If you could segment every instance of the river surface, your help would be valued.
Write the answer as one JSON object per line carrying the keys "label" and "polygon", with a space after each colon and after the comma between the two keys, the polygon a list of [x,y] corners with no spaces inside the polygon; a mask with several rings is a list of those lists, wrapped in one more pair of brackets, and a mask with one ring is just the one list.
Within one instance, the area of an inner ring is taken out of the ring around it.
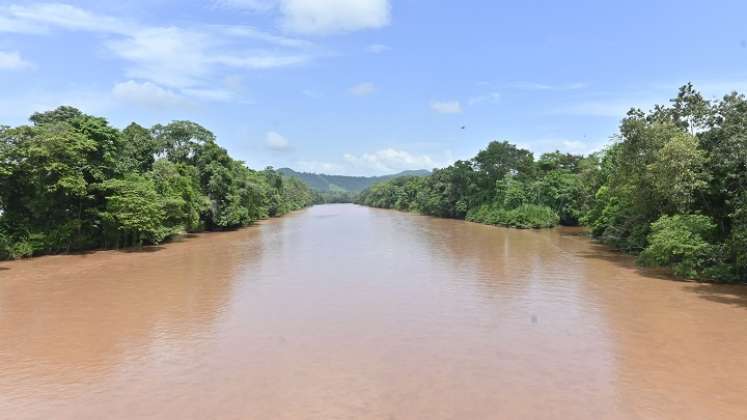
{"label": "river surface", "polygon": [[235,232],[204,234],[138,252],[109,251],[0,263],[0,419],[509,419],[580,418],[685,419],[747,418],[747,288],[679,282],[638,270],[631,259],[608,251],[572,229],[521,231],[348,205],[318,206]]}

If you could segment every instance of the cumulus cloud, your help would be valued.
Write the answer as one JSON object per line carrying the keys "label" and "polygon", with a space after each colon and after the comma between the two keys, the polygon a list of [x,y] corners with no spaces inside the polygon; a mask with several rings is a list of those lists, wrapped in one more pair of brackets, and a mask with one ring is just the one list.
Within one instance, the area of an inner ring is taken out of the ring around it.
{"label": "cumulus cloud", "polygon": [[275,131],[271,131],[266,134],[265,141],[266,146],[272,150],[279,151],[284,151],[289,149],[289,141],[285,137]]}
{"label": "cumulus cloud", "polygon": [[33,68],[32,64],[21,57],[20,53],[15,51],[6,52],[0,51],[0,70],[20,70]]}
{"label": "cumulus cloud", "polygon": [[354,168],[360,170],[373,171],[379,173],[388,173],[411,169],[430,169],[439,166],[429,155],[421,155],[413,154],[409,152],[392,148],[388,148],[369,153],[365,153],[360,155],[344,154],[344,160]]}
{"label": "cumulus cloud", "polygon": [[180,105],[185,104],[185,99],[174,92],[163,88],[151,82],[138,82],[130,79],[129,81],[118,83],[113,87],[112,92],[114,98],[125,102],[152,107],[158,107]]}
{"label": "cumulus cloud", "polygon": [[376,91],[376,86],[371,82],[364,82],[354,86],[349,89],[349,93],[356,96],[366,96],[371,94]]}
{"label": "cumulus cloud", "polygon": [[304,172],[320,173],[329,174],[341,174],[345,171],[343,166],[335,163],[320,161],[306,160],[296,161],[295,167],[298,170]]}
{"label": "cumulus cloud", "polygon": [[436,112],[446,114],[450,114],[461,113],[462,109],[461,105],[459,101],[433,101],[430,105],[431,109]]}

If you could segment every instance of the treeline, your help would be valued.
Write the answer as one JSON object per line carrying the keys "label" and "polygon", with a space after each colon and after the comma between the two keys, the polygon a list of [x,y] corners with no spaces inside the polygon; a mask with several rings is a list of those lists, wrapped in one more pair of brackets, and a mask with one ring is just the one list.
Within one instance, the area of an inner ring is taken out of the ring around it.
{"label": "treeline", "polygon": [[708,101],[689,84],[681,87],[676,98],[647,112],[632,108],[622,121],[618,135],[604,151],[587,156],[553,153],[544,154],[537,159],[529,152],[506,142],[493,142],[470,161],[459,161],[424,178],[401,178],[375,185],[362,193],[357,201],[365,205],[419,212],[430,215],[470,220],[485,223],[527,228],[582,224],[589,227],[594,237],[621,250],[637,254],[640,264],[669,267],[680,277],[720,281],[745,281],[747,277],[747,98],[735,92],[715,101]]}
{"label": "treeline", "polygon": [[148,129],[133,123],[121,131],[111,126],[104,118],[87,115],[72,107],[61,107],[52,111],[30,116],[31,124],[13,128],[0,126],[0,259],[17,258],[42,254],[102,248],[113,248],[157,244],[172,236],[187,232],[237,228],[267,217],[278,216],[309,205],[316,199],[309,188],[299,180],[285,177],[270,168],[260,171],[247,168],[243,162],[234,159],[217,144],[214,134],[194,122],[178,121]]}
{"label": "treeline", "polygon": [[314,204],[324,204],[347,203],[352,203],[356,201],[357,195],[356,193],[347,191],[318,191],[314,190]]}

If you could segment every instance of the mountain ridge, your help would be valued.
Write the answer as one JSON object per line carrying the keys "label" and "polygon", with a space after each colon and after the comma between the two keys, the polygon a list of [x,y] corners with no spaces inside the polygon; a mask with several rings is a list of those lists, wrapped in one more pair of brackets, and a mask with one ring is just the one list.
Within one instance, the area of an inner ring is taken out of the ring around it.
{"label": "mountain ridge", "polygon": [[357,193],[367,188],[376,183],[394,178],[406,176],[426,176],[432,173],[426,169],[416,170],[406,170],[395,174],[365,177],[366,176],[357,176],[335,175],[306,172],[299,172],[287,167],[278,169],[279,172],[286,176],[298,178],[308,185],[312,189],[321,192],[344,192]]}

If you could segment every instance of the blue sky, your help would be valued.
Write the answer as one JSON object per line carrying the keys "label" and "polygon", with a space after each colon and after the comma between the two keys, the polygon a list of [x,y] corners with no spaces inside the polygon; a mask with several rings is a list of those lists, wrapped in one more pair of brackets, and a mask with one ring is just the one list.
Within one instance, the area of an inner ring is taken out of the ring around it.
{"label": "blue sky", "polygon": [[116,126],[123,127],[133,120],[147,126],[179,119],[193,120],[211,129],[231,154],[257,169],[269,165],[317,172],[368,175],[442,166],[472,156],[491,140],[509,140],[539,154],[554,149],[582,154],[602,148],[615,133],[620,118],[630,106],[648,108],[673,96],[678,86],[691,81],[710,98],[735,90],[747,92],[747,3],[740,1],[628,1],[624,2],[566,1],[499,2],[495,1],[353,0],[75,1],[55,3],[0,0],[0,124],[22,125],[31,113],[69,103],[93,114],[105,116]]}

